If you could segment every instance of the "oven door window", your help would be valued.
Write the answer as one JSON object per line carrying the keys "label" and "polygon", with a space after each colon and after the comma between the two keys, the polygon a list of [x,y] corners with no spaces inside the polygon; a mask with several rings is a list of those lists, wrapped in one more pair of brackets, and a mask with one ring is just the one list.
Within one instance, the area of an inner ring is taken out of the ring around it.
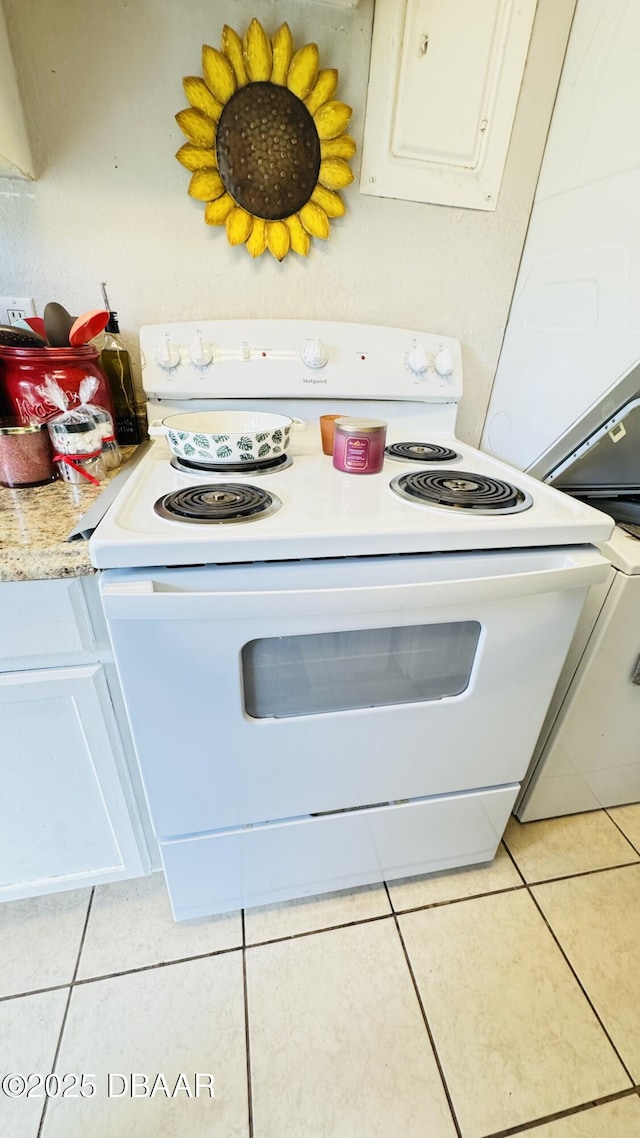
{"label": "oven door window", "polygon": [[432,701],[459,695],[468,687],[481,629],[477,620],[436,624],[378,628],[260,639],[249,642],[242,648],[242,663],[245,709],[252,718],[282,718],[408,703]]}

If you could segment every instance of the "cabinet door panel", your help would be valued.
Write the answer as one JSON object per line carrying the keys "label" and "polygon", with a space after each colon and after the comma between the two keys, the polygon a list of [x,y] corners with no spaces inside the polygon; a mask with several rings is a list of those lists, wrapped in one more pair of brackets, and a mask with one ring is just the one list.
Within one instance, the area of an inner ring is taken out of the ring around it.
{"label": "cabinet door panel", "polygon": [[85,663],[87,654],[96,651],[80,579],[70,579],[2,582],[2,604],[0,608],[0,671],[61,663]]}
{"label": "cabinet door panel", "polygon": [[144,872],[114,754],[117,745],[109,699],[101,668],[97,666],[37,671],[0,676],[0,736],[2,744],[0,795],[0,891],[7,897],[97,881],[129,877]]}
{"label": "cabinet door panel", "polygon": [[429,0],[376,0],[360,187],[365,194],[489,210],[496,208],[536,7],[536,0]]}

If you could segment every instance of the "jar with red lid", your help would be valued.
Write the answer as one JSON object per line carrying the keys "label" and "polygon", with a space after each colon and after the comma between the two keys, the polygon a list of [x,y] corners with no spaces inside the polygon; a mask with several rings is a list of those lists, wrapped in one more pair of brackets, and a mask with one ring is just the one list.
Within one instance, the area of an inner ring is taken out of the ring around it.
{"label": "jar with red lid", "polygon": [[380,472],[383,468],[387,425],[385,421],[367,418],[341,417],[336,420],[333,448],[333,466],[346,473],[372,474]]}
{"label": "jar with red lid", "polygon": [[90,346],[54,348],[15,348],[0,345],[0,384],[8,414],[17,416],[21,423],[45,422],[59,413],[59,409],[38,391],[48,377],[53,379],[67,395],[69,409],[75,408],[80,402],[79,390],[81,381],[88,376],[94,376],[99,382],[92,402],[108,411],[113,417],[113,405],[107,380],[98,363],[98,351]]}

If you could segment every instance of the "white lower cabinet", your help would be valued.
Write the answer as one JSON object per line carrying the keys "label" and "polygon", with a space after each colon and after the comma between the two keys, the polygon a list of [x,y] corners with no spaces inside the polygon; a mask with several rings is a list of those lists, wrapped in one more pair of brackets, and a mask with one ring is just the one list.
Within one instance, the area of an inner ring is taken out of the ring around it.
{"label": "white lower cabinet", "polygon": [[128,730],[114,685],[118,684],[103,630],[92,617],[96,579],[83,579],[9,583],[0,585],[0,628],[6,633],[17,611],[22,614],[16,634],[3,636],[0,646],[0,901],[140,876],[151,869],[146,837],[149,831]]}
{"label": "white lower cabinet", "polygon": [[0,676],[0,717],[4,758],[0,794],[0,895],[16,896],[138,875],[145,871],[116,762],[116,729],[102,667],[97,665],[34,671]]}

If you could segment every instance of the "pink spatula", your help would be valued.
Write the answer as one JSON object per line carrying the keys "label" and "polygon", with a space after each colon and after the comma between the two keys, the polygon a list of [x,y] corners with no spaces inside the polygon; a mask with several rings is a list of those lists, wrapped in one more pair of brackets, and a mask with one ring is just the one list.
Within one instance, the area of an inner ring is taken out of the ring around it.
{"label": "pink spatula", "polygon": [[109,320],[109,312],[96,309],[87,312],[78,317],[73,324],[69,333],[69,343],[73,346],[85,345],[105,328]]}

